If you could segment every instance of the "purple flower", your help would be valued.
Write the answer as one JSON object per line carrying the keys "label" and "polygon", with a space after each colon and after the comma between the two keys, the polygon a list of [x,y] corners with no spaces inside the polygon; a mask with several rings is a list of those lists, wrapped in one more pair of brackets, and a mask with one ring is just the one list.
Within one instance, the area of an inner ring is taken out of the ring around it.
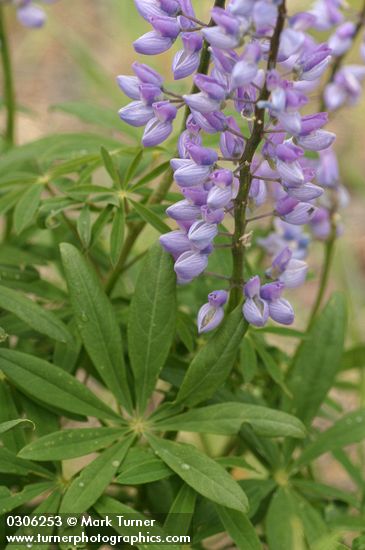
{"label": "purple flower", "polygon": [[119,110],[119,115],[122,120],[127,123],[133,126],[138,127],[146,125],[152,117],[153,119],[154,113],[152,107],[146,105],[141,101],[135,101],[124,107]]}
{"label": "purple flower", "polygon": [[336,137],[334,133],[323,130],[317,130],[305,136],[299,136],[297,139],[298,144],[302,146],[304,149],[314,151],[320,151],[329,148],[333,143]]}
{"label": "purple flower", "polygon": [[168,37],[162,36],[159,32],[155,31],[151,31],[138,38],[133,44],[134,48],[136,52],[141,54],[148,55],[154,55],[162,53],[168,50],[172,45],[174,40]]}
{"label": "purple flower", "polygon": [[177,168],[174,173],[174,177],[177,184],[182,187],[187,187],[194,186],[205,183],[209,177],[212,170],[212,167],[208,165],[197,165],[193,160],[186,159],[186,162]]}
{"label": "purple flower", "polygon": [[316,174],[318,183],[326,187],[336,187],[339,182],[339,168],[337,159],[336,155],[333,150],[331,148],[320,151],[319,158],[319,163]]}
{"label": "purple flower", "polygon": [[188,238],[194,247],[199,250],[203,250],[207,248],[211,243],[214,239],[218,232],[217,225],[212,223],[207,223],[204,221],[196,221],[190,228],[188,234]]}
{"label": "purple flower", "polygon": [[44,11],[39,7],[27,1],[23,1],[19,8],[17,10],[17,19],[23,26],[31,28],[41,28],[46,21],[46,15]]}
{"label": "purple flower", "polygon": [[286,247],[275,257],[270,268],[266,271],[266,275],[273,280],[277,280],[283,284],[288,288],[295,288],[302,285],[305,281],[307,275],[308,269],[306,262],[293,258],[293,251],[288,247]]}
{"label": "purple flower", "polygon": [[191,244],[185,232],[180,230],[172,231],[173,232],[166,233],[159,238],[160,242],[164,249],[169,253],[176,259],[183,253],[191,250]]}
{"label": "purple flower", "polygon": [[222,290],[218,290],[213,292],[208,295],[208,303],[204,304],[199,311],[198,316],[197,322],[198,328],[199,333],[203,333],[208,332],[215,329],[222,321],[224,317],[224,312],[223,307],[227,301],[228,295],[226,291]]}
{"label": "purple flower", "polygon": [[200,60],[200,53],[203,43],[202,37],[195,33],[182,33],[182,39],[184,48],[176,53],[174,58],[172,67],[175,81],[186,77],[194,73],[198,69]]}
{"label": "purple flower", "polygon": [[260,291],[261,285],[259,277],[255,276],[246,283],[244,287],[244,293],[246,297],[243,307],[243,314],[246,320],[251,324],[258,327],[263,327],[267,322],[269,315],[269,307],[267,302],[260,297]]}
{"label": "purple flower", "polygon": [[177,21],[176,18],[164,16],[153,15],[149,17],[149,21],[155,30],[163,37],[167,38],[176,39],[178,35],[179,35],[181,31],[180,26]]}
{"label": "purple flower", "polygon": [[316,207],[308,203],[298,202],[290,212],[286,214],[281,216],[282,219],[287,222],[294,225],[303,225],[309,223],[316,211]]}
{"label": "purple flower", "polygon": [[181,254],[175,262],[174,269],[176,273],[180,284],[185,284],[191,281],[202,273],[206,269],[208,262],[208,256],[202,252],[198,251],[188,251]]}

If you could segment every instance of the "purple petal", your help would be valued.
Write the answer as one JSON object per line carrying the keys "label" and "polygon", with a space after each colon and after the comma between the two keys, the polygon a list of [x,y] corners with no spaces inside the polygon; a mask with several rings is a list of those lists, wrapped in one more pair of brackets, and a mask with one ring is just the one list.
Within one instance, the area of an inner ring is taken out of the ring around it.
{"label": "purple petal", "polygon": [[199,311],[198,316],[197,322],[198,328],[199,333],[205,333],[215,329],[222,321],[224,317],[224,310],[220,307],[214,307],[208,303],[203,305]]}
{"label": "purple petal", "polygon": [[255,299],[247,298],[243,306],[243,314],[246,320],[251,324],[258,327],[263,327],[266,323],[268,319],[269,315],[269,307],[266,301],[265,301],[260,298],[256,297]]}
{"label": "purple petal", "polygon": [[119,110],[119,115],[122,120],[127,123],[133,126],[138,127],[146,125],[147,123],[154,115],[152,107],[146,106],[142,101],[136,101],[131,103]]}
{"label": "purple petal", "polygon": [[168,50],[172,45],[174,41],[173,39],[167,37],[163,37],[155,31],[150,31],[142,36],[133,43],[134,48],[136,52],[141,54],[148,55],[154,55],[162,53]]}
{"label": "purple petal", "polygon": [[44,11],[40,8],[36,6],[32,5],[26,5],[26,6],[18,8],[17,13],[17,17],[20,23],[26,27],[33,28],[39,28],[43,26],[46,20],[46,16]]}
{"label": "purple petal", "polygon": [[158,145],[164,142],[169,136],[172,132],[173,126],[171,122],[160,122],[157,118],[153,118],[147,123],[142,139],[142,143],[144,147],[153,147]]}
{"label": "purple petal", "polygon": [[140,100],[140,94],[139,87],[140,83],[137,77],[121,75],[117,77],[117,82],[121,90],[130,98],[136,100]]}
{"label": "purple petal", "polygon": [[174,269],[176,273],[179,278],[185,281],[189,281],[198,276],[206,269],[208,262],[208,256],[199,252],[194,252],[190,251],[184,253],[179,257],[175,263]]}
{"label": "purple petal", "polygon": [[291,305],[287,300],[281,298],[269,303],[269,313],[271,318],[275,321],[281,324],[286,325],[290,325],[293,323],[295,315],[293,309]]}
{"label": "purple petal", "polygon": [[226,303],[228,299],[228,294],[226,291],[222,290],[212,291],[208,296],[208,301],[211,306],[220,307],[226,304]]}

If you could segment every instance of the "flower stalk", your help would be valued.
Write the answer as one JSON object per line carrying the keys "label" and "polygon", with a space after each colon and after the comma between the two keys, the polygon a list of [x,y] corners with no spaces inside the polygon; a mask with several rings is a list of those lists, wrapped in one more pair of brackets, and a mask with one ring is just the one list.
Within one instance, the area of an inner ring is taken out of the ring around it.
{"label": "flower stalk", "polygon": [[[242,298],[241,288],[243,283],[245,254],[245,247],[242,239],[245,234],[248,221],[246,215],[248,199],[252,181],[251,164],[255,153],[262,139],[264,128],[265,114],[265,110],[256,105],[255,109],[254,124],[251,136],[247,142],[242,156],[240,160],[241,169],[239,175],[240,186],[239,191],[234,203],[234,233],[232,239],[232,254],[233,260],[232,281],[232,289],[229,302],[229,309],[232,310],[239,304]],[[275,68],[280,42],[280,37],[284,27],[286,12],[286,5],[284,0],[279,7],[278,16],[275,29],[271,39],[268,66],[269,70]],[[269,91],[265,82],[260,95],[259,101],[266,101],[269,97]]]}
{"label": "flower stalk", "polygon": [[3,95],[6,112],[6,119],[4,135],[5,147],[10,148],[14,145],[15,137],[15,117],[16,105],[14,84],[12,66],[9,46],[6,25],[4,7],[0,2],[0,44],[1,58],[3,77]]}

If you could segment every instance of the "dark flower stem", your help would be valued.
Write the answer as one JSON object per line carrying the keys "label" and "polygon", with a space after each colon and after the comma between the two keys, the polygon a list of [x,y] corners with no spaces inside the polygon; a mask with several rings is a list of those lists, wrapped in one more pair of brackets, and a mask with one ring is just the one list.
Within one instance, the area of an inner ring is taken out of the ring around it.
{"label": "dark flower stem", "polygon": [[16,105],[15,100],[15,93],[13,79],[11,60],[7,34],[6,29],[4,9],[0,2],[0,44],[2,68],[4,81],[3,82],[3,94],[6,111],[6,125],[4,135],[5,144],[9,148],[14,145],[15,125],[15,109]]}
{"label": "dark flower stem", "polygon": [[[256,106],[252,134],[246,143],[244,151],[240,161],[241,166],[240,173],[240,186],[238,194],[234,204],[234,218],[235,228],[232,240],[233,269],[232,272],[232,290],[230,294],[229,309],[232,310],[241,302],[242,296],[242,283],[243,285],[245,254],[244,237],[247,225],[246,213],[249,194],[252,180],[251,170],[251,163],[263,136],[265,117],[265,110]],[[284,0],[279,7],[278,17],[272,38],[270,44],[270,52],[268,62],[268,70],[274,69],[276,65],[280,41],[280,37],[284,27],[286,15],[286,4]],[[266,101],[269,97],[270,93],[265,83],[260,93],[259,101]]]}
{"label": "dark flower stem", "polygon": [[[119,276],[122,271],[135,242],[146,225],[144,222],[139,222],[130,227],[125,240],[119,259],[115,268],[110,274],[106,282],[105,289],[107,294],[111,294],[118,280]],[[169,168],[159,184],[150,197],[147,204],[152,205],[161,203],[164,199],[173,181],[173,170]],[[204,40],[203,47],[201,54],[198,73],[207,74],[210,62],[209,44]],[[182,131],[185,131],[186,122],[191,110],[186,107],[182,124]],[[225,0],[215,0],[214,6],[225,8]],[[194,83],[191,93],[198,93],[198,89]],[[211,20],[209,25],[213,26],[214,22]]]}

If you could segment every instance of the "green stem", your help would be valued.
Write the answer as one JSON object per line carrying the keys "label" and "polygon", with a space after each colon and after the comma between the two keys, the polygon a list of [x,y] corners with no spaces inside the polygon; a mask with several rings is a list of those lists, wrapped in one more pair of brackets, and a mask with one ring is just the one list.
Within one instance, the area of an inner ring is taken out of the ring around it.
{"label": "green stem", "polygon": [[[249,195],[252,180],[251,165],[254,155],[262,139],[264,128],[265,114],[265,110],[256,106],[255,110],[254,123],[253,129],[250,137],[247,141],[240,163],[241,168],[239,173],[240,185],[239,191],[237,197],[234,202],[234,218],[235,228],[232,240],[232,253],[233,259],[232,282],[232,289],[230,294],[229,311],[235,309],[241,301],[242,297],[242,287],[244,275],[245,251],[246,246],[245,239],[245,235],[247,224],[247,219],[246,214]],[[269,59],[268,60],[268,70],[275,69],[280,41],[280,37],[285,24],[286,12],[286,5],[284,0],[280,6],[277,20],[274,32],[271,39]],[[264,101],[269,98],[270,93],[265,84],[260,93],[259,101]]]}
{"label": "green stem", "polygon": [[1,59],[4,79],[3,90],[4,102],[7,115],[6,122],[6,126],[4,134],[5,143],[8,148],[12,147],[14,145],[15,131],[15,109],[16,105],[15,100],[15,94],[9,45],[6,30],[4,9],[0,2],[0,41]]}
{"label": "green stem", "polygon": [[335,247],[337,232],[337,228],[335,220],[335,213],[331,213],[331,231],[330,235],[325,244],[325,249],[324,262],[322,270],[317,294],[310,316],[309,323],[309,328],[312,324],[317,314],[320,309],[322,302],[326,292],[335,251]]}
{"label": "green stem", "polygon": [[[133,225],[130,229],[124,244],[117,264],[107,280],[105,288],[107,294],[111,294],[115,286],[132,249],[136,241],[146,224],[141,222]],[[173,171],[169,169],[155,190],[149,198],[148,205],[160,204],[164,199],[173,182]],[[198,73],[207,74],[210,62],[210,55],[208,42],[204,41],[199,64]],[[187,106],[185,109],[181,132],[185,130],[187,118],[191,112]],[[214,7],[224,7],[226,0],[215,0]],[[196,93],[198,89],[195,84],[192,88],[191,93]],[[210,26],[215,24],[211,19]]]}

